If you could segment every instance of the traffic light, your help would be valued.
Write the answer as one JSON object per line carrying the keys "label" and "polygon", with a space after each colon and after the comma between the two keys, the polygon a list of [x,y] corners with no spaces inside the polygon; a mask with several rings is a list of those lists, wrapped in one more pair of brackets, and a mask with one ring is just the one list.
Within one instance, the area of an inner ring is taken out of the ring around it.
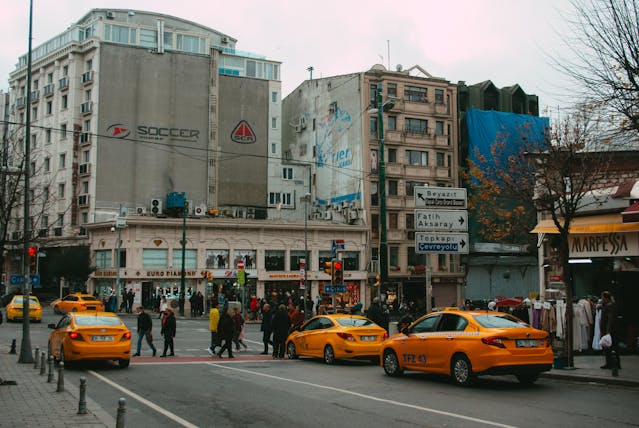
{"label": "traffic light", "polygon": [[37,267],[38,269],[37,262],[38,248],[34,246],[28,248],[29,263],[30,269],[30,273],[33,274],[37,274]]}
{"label": "traffic light", "polygon": [[343,262],[340,260],[334,260],[333,263],[333,267],[332,284],[334,284],[339,285],[344,284],[344,279]]}
{"label": "traffic light", "polygon": [[376,275],[376,281],[374,285],[376,286],[374,287],[380,287],[381,285],[381,277],[378,273],[378,275]]}
{"label": "traffic light", "polygon": [[330,276],[332,280],[333,276],[333,260],[324,262],[324,272]]}

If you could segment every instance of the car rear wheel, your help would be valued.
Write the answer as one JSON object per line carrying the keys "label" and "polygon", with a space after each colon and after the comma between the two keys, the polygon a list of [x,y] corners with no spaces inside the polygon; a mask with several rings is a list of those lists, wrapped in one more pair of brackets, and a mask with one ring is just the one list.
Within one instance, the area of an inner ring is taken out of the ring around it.
{"label": "car rear wheel", "polygon": [[128,359],[122,359],[118,360],[119,369],[124,369],[128,367],[130,363],[130,360]]}
{"label": "car rear wheel", "polygon": [[520,374],[516,375],[516,377],[521,384],[529,385],[535,383],[538,379],[540,374],[536,373],[532,374],[528,373],[526,374]]}
{"label": "car rear wheel", "polygon": [[294,342],[290,341],[287,346],[287,355],[289,359],[297,359],[298,357],[297,353],[296,352],[296,348]]}
{"label": "car rear wheel", "polygon": [[324,349],[324,360],[326,364],[331,365],[335,363],[335,356],[333,347],[330,345],[326,345]]}
{"label": "car rear wheel", "polygon": [[453,358],[451,362],[451,376],[453,380],[457,385],[464,386],[468,386],[473,384],[475,380],[476,376],[472,371],[472,366],[470,362],[466,356],[461,354],[456,354]]}
{"label": "car rear wheel", "polygon": [[400,376],[403,372],[400,366],[398,358],[394,351],[391,349],[385,349],[383,356],[383,368],[387,375],[392,376]]}

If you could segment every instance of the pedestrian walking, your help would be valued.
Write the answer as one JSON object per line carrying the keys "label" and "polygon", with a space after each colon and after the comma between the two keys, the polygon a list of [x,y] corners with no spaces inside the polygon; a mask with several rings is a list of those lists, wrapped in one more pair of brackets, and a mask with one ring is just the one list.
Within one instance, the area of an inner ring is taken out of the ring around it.
{"label": "pedestrian walking", "polygon": [[215,355],[215,349],[219,344],[218,328],[219,324],[220,315],[218,307],[219,307],[219,303],[216,299],[212,304],[209,314],[209,327],[211,334],[210,345],[207,351],[211,356]]}
{"label": "pedestrian walking", "polygon": [[262,315],[261,330],[263,333],[263,337],[264,351],[260,354],[264,355],[268,355],[268,346],[271,341],[272,327],[271,323],[273,314],[272,315],[271,306],[266,302],[262,308]]}
{"label": "pedestrian walking", "polygon": [[233,320],[229,312],[228,306],[225,306],[222,311],[218,327],[218,334],[220,338],[221,348],[217,355],[220,358],[222,358],[222,354],[226,349],[228,352],[228,358],[234,358],[232,351],[233,345],[233,340],[235,328]]}
{"label": "pedestrian walking", "polygon": [[383,314],[382,309],[380,305],[380,297],[374,297],[372,305],[368,309],[366,313],[366,317],[381,327],[383,324]]}
{"label": "pedestrian walking", "polygon": [[164,348],[163,353],[160,357],[167,357],[167,350],[171,349],[169,356],[174,356],[174,338],[176,334],[176,319],[174,314],[171,308],[166,308],[164,315],[162,319],[162,328],[161,333],[164,338]]}
{"label": "pedestrian walking", "polygon": [[272,320],[273,336],[273,358],[283,358],[285,353],[285,342],[288,335],[291,324],[290,318],[285,305],[279,305],[277,311],[273,316]]}
{"label": "pedestrian walking", "polygon": [[159,317],[157,318],[161,319],[164,317],[163,316],[167,310],[168,306],[168,304],[167,300],[165,296],[162,296],[161,299],[159,309]]}
{"label": "pedestrian walking", "polygon": [[247,345],[243,341],[244,319],[238,307],[234,308],[234,313],[232,318],[234,322],[234,329],[235,327],[233,341],[236,347],[236,351],[240,351],[240,345],[242,345],[246,351],[248,349]]}
{"label": "pedestrian walking", "polygon": [[138,336],[136,352],[133,356],[135,357],[140,355],[142,339],[145,338],[153,353],[154,358],[157,351],[153,343],[152,328],[152,320],[149,314],[145,312],[143,306],[138,306],[136,310],[138,314],[137,323],[137,332]]}
{"label": "pedestrian walking", "polygon": [[619,331],[617,320],[617,307],[614,298],[609,291],[603,291],[601,294],[602,307],[600,324],[601,328],[601,336],[610,335],[612,341],[610,347],[603,347],[605,358],[605,364],[600,368],[605,369],[621,369],[619,357],[619,339],[618,335]]}
{"label": "pedestrian walking", "polygon": [[132,308],[134,303],[135,295],[135,294],[132,289],[129,289],[126,296],[126,312],[130,314],[132,313]]}

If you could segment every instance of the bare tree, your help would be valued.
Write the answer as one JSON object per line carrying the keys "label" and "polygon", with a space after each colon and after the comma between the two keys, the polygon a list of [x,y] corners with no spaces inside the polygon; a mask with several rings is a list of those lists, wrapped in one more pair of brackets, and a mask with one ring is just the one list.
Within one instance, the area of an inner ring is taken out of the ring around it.
{"label": "bare tree", "polygon": [[573,54],[575,59],[558,58],[553,61],[557,68],[576,81],[579,87],[583,90],[584,102],[594,107],[601,108],[607,113],[606,117],[610,120],[611,130],[619,135],[623,135],[636,143],[639,132],[639,3],[635,0],[571,0],[576,12],[576,18],[568,20],[568,26],[572,35],[565,39],[565,48]]}

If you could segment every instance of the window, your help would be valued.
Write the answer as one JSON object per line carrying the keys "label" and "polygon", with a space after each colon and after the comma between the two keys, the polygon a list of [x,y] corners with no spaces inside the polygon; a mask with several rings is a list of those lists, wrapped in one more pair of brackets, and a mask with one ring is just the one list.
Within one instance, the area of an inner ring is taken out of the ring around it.
{"label": "window", "polygon": [[[184,255],[184,265],[185,269],[195,269],[197,266],[197,249],[186,249]],[[173,249],[172,254],[173,257],[172,264],[174,268],[181,268],[182,264],[182,249],[180,248],[178,249]]]}
{"label": "window", "polygon": [[410,246],[409,248],[408,246],[408,253],[407,257],[408,265],[413,266],[424,266],[428,263],[426,263],[427,259],[427,255],[425,254],[420,254],[415,251],[415,247],[414,246]]}
{"label": "window", "polygon": [[410,165],[428,166],[428,152],[408,150],[405,152],[406,156],[406,163]]}
{"label": "window", "polygon": [[283,179],[288,180],[292,180],[293,178],[293,168],[291,168],[285,167],[287,168],[283,168],[282,173],[283,171],[282,177]]}
{"label": "window", "polygon": [[64,169],[66,166],[66,153],[63,153],[59,154],[59,164],[58,168],[60,169]]}
{"label": "window", "polygon": [[177,50],[194,53],[198,53],[203,54],[205,50],[205,43],[204,39],[198,37],[181,34],[177,34],[177,41],[176,46]]}
{"label": "window", "polygon": [[68,65],[64,65],[62,68],[62,74],[63,78],[64,76],[68,76],[68,71],[69,67]]}
{"label": "window", "polygon": [[445,167],[445,154],[440,152],[439,152],[436,154],[437,158],[437,167]]}
{"label": "window", "polygon": [[276,129],[277,127],[277,119],[276,117],[272,117],[271,121],[271,125],[272,129]]}
{"label": "window", "polygon": [[67,96],[66,94],[61,97],[61,109],[67,109],[68,107],[68,94]]}
{"label": "window", "polygon": [[397,161],[397,150],[393,148],[389,148],[388,151],[388,162],[391,163],[396,163]]}
{"label": "window", "polygon": [[48,157],[44,159],[44,172],[50,172],[50,157],[49,159]]}
{"label": "window", "polygon": [[95,250],[96,268],[112,268],[112,250]]}
{"label": "window", "polygon": [[395,266],[399,267],[399,247],[394,246],[390,246],[392,247],[389,247],[389,260],[390,266]]}
{"label": "window", "polygon": [[51,129],[49,128],[45,130],[45,144],[49,145],[50,143],[51,145]]}
{"label": "window", "polygon": [[229,265],[229,251],[221,249],[216,249],[212,250],[206,250],[206,269],[228,269]]}
{"label": "window", "polygon": [[444,90],[440,89],[435,89],[435,103],[438,104],[444,104]]}
{"label": "window", "polygon": [[411,118],[406,118],[404,130],[409,133],[417,134],[421,134],[423,135],[427,134],[428,128],[428,120]]}
{"label": "window", "polygon": [[277,91],[273,91],[271,95],[271,100],[273,103],[277,102],[278,98],[278,93]]}
{"label": "window", "polygon": [[151,48],[157,48],[157,31],[148,29],[140,29],[139,45],[144,47]]}
{"label": "window", "polygon": [[360,269],[359,256],[360,256],[359,252],[353,251],[347,251],[343,253],[343,262],[344,270],[353,271]]}
{"label": "window", "polygon": [[438,254],[438,270],[441,271],[446,271],[447,269],[447,265],[446,254]]}
{"label": "window", "polygon": [[64,198],[65,196],[65,183],[59,183],[58,186],[58,197],[60,198]]}
{"label": "window", "polygon": [[369,91],[370,101],[372,105],[377,105],[377,85],[373,83],[374,84],[370,84],[369,89]]}
{"label": "window", "polygon": [[379,215],[377,214],[371,214],[371,238],[375,239],[379,238]]}
{"label": "window", "polygon": [[406,219],[406,229],[414,229],[415,227],[414,218],[414,214],[410,213],[412,214],[406,214],[405,221]]}
{"label": "window", "polygon": [[[132,44],[136,44],[136,29],[118,25],[106,24],[105,27],[105,40],[111,41],[119,43]],[[91,70],[90,66],[87,70]],[[147,35],[148,38],[148,32]]]}
{"label": "window", "polygon": [[442,121],[436,121],[435,134],[435,135],[440,136],[442,136],[444,133],[444,122]]}
{"label": "window", "polygon": [[426,317],[416,324],[412,326],[411,331],[413,333],[418,333],[435,332],[438,323],[441,316],[441,314],[437,314],[432,316]]}
{"label": "window", "polygon": [[163,38],[164,48],[170,50],[174,49],[173,48],[173,33],[169,32],[164,32]]}
{"label": "window", "polygon": [[265,258],[264,262],[266,271],[285,271],[285,250],[265,250]]}
{"label": "window", "polygon": [[47,82],[48,84],[53,83],[53,73],[48,73],[47,76]]}
{"label": "window", "polygon": [[388,83],[387,86],[387,96],[397,98],[397,84],[393,83]]}
{"label": "window", "polygon": [[288,206],[292,206],[292,197],[291,193],[282,193],[282,204]]}
{"label": "window", "polygon": [[[305,252],[303,251],[295,250],[291,250],[290,253],[290,269],[291,271],[295,271],[300,269],[300,261],[301,259],[305,259]],[[309,260],[306,260],[306,271],[309,271]]]}
{"label": "window", "polygon": [[67,124],[61,124],[60,127],[61,139],[65,139],[67,135]]}
{"label": "window", "polygon": [[36,163],[37,162],[33,161],[30,163],[29,174],[30,176],[34,176],[36,172]]}
{"label": "window", "polygon": [[397,118],[396,116],[388,116],[388,125],[387,127],[389,131],[394,131],[396,130],[396,126]]}
{"label": "window", "polygon": [[388,225],[389,229],[398,229],[398,214],[396,213],[389,213],[388,216],[389,223]]}
{"label": "window", "polygon": [[233,255],[233,267],[236,267],[238,261],[243,260],[245,264],[245,269],[251,269],[255,268],[256,250],[234,250]]}
{"label": "window", "polygon": [[372,136],[376,136],[377,134],[377,119],[376,117],[372,117],[369,119],[370,127],[370,135]]}
{"label": "window", "polygon": [[413,86],[405,86],[404,91],[404,97],[406,101],[425,103],[429,102],[428,101],[427,96],[427,89],[425,88]]}
{"label": "window", "polygon": [[46,113],[47,115],[51,115],[52,113],[52,101],[47,101],[46,104]]}
{"label": "window", "polygon": [[398,194],[398,181],[396,180],[388,180],[388,195],[391,196],[397,196]]}
{"label": "window", "polygon": [[[48,202],[50,194],[49,186],[45,186],[43,189],[43,201]],[[42,218],[43,228],[46,228],[48,224],[48,216],[43,216]]]}
{"label": "window", "polygon": [[32,149],[36,149],[37,147],[37,135],[32,133],[30,141],[30,145]]}
{"label": "window", "polygon": [[87,224],[88,222],[88,212],[82,212],[81,215],[81,224]]}
{"label": "window", "polygon": [[276,154],[277,152],[277,147],[276,143],[272,143],[271,146],[271,152],[272,154]]}
{"label": "window", "polygon": [[37,107],[33,107],[32,110],[32,120],[37,120],[38,110],[38,108]]}
{"label": "window", "polygon": [[376,206],[377,206],[379,202],[378,189],[378,183],[376,182],[371,182],[371,205]]}
{"label": "window", "polygon": [[143,249],[143,269],[160,269],[168,267],[168,249]]}
{"label": "window", "polygon": [[423,184],[422,182],[409,181],[406,181],[405,190],[406,188],[406,196],[414,196],[415,187],[419,187],[424,185]]}
{"label": "window", "polygon": [[251,77],[256,77],[256,62],[252,60],[247,60],[246,65],[246,76]]}
{"label": "window", "polygon": [[273,206],[278,204],[281,203],[281,197],[280,193],[274,192],[270,192],[269,195],[269,205],[271,205]]}
{"label": "window", "polygon": [[62,227],[64,224],[64,214],[58,214],[58,217],[56,225],[58,227]]}
{"label": "window", "polygon": [[86,151],[82,151],[81,157],[82,159],[82,163],[86,163],[90,161],[90,151],[88,150],[84,150]]}
{"label": "window", "polygon": [[86,132],[90,132],[91,130],[91,120],[89,119],[87,120],[85,120],[83,126],[83,131]]}

